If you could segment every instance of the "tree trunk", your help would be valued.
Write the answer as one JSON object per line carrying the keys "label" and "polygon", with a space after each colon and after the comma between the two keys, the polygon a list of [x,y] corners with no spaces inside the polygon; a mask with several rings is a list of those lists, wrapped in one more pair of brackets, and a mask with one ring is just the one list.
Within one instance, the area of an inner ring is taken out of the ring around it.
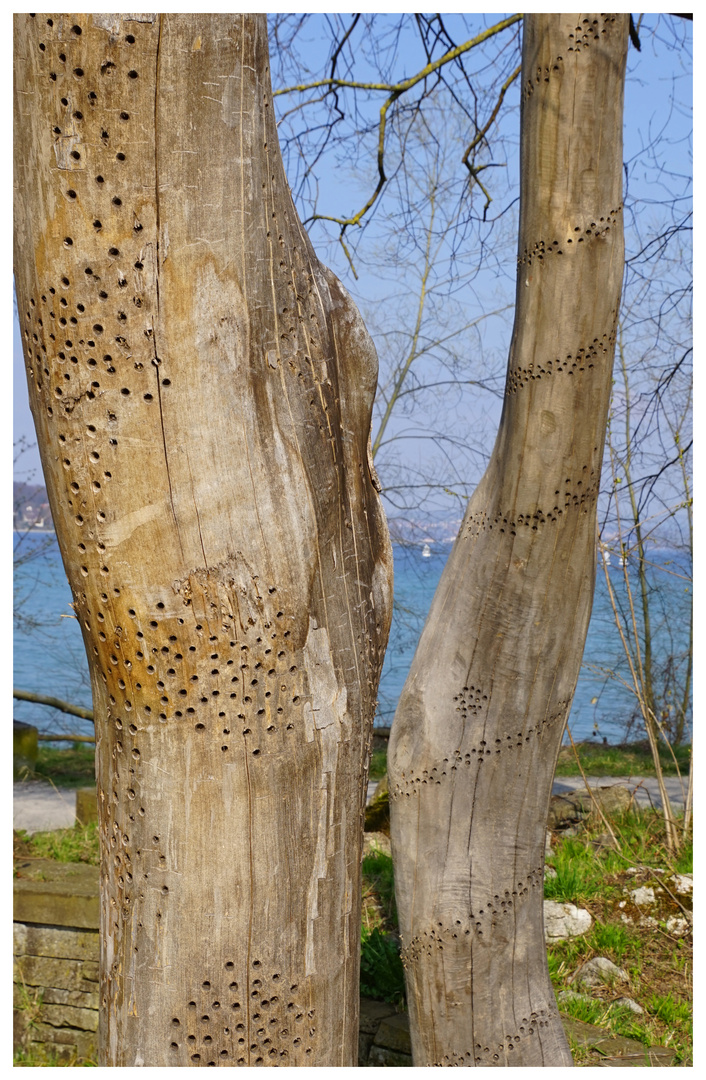
{"label": "tree trunk", "polygon": [[356,310],[340,283],[316,258],[296,214],[284,175],[273,113],[264,15],[106,15],[16,16],[16,276],[31,400],[53,517],[88,655],[93,686],[101,844],[101,1064],[112,1066],[356,1065],[362,824],[374,705],[390,620],[391,548],[367,450],[378,358]]}
{"label": "tree trunk", "polygon": [[596,564],[596,511],[624,257],[621,201],[623,84],[628,34],[628,15],[527,15],[525,19],[521,126],[521,199],[516,314],[500,429],[487,472],[473,496],[435,596],[393,723],[389,756],[393,854],[415,1065],[571,1065],[571,1058],[548,973],[543,928],[543,877],[545,830],[555,764],[578,675],[591,608]]}

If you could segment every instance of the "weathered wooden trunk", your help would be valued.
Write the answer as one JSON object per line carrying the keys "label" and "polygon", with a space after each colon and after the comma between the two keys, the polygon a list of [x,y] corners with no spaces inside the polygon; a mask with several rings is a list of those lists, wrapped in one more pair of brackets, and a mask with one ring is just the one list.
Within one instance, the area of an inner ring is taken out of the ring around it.
{"label": "weathered wooden trunk", "polygon": [[378,358],[346,290],[316,258],[295,211],[281,164],[271,93],[264,15],[70,15],[15,16],[15,270],[31,401],[54,522],[89,657],[97,733],[97,776],[102,847],[101,1062],[113,1066],[352,1065],[356,1064],[362,823],[373,711],[390,618],[391,548],[367,450]]}
{"label": "weathered wooden trunk", "polygon": [[596,510],[624,256],[621,197],[623,84],[627,42],[627,15],[550,15],[525,16],[521,131],[521,200],[516,314],[501,423],[489,467],[472,499],[437,591],[394,719],[389,756],[393,852],[415,1065],[571,1065],[548,973],[543,932],[543,870],[546,820],[554,767],[578,675],[591,608],[596,561]]}

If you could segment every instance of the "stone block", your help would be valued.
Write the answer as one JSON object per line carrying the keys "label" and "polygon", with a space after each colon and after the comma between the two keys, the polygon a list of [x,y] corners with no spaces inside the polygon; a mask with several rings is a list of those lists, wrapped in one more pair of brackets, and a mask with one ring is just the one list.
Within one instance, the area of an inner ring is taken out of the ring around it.
{"label": "stone block", "polygon": [[378,784],[372,797],[365,810],[365,832],[379,832],[389,836],[390,832],[390,820],[389,793],[387,775],[385,775]]}
{"label": "stone block", "polygon": [[83,1031],[96,1032],[98,1028],[98,1013],[97,1009],[82,1008],[66,1005],[47,1004],[43,1003],[39,1011],[39,1019],[55,1028],[73,1028]]}
{"label": "stone block", "polygon": [[21,721],[13,720],[13,775],[15,779],[21,778],[29,774],[33,774],[36,766],[38,749],[37,728]]}
{"label": "stone block", "polygon": [[570,903],[562,903],[550,900],[544,900],[544,915],[545,937],[547,942],[568,939],[584,934],[590,929],[592,922],[590,913],[584,909],[581,909]]}
{"label": "stone block", "polygon": [[413,1064],[411,1055],[402,1053],[388,1049],[384,1047],[373,1045],[370,1050],[368,1061],[368,1067],[411,1067]]}
{"label": "stone block", "polygon": [[572,981],[579,985],[595,987],[604,983],[609,984],[615,981],[628,981],[629,977],[627,972],[613,963],[609,958],[599,956],[591,959],[582,965],[573,977]]}
{"label": "stone block", "polygon": [[98,815],[97,797],[96,786],[81,788],[76,790],[76,819],[77,823],[83,826],[87,825],[97,820]]}
{"label": "stone block", "polygon": [[584,1048],[597,1050],[601,1055],[600,1066],[671,1066],[676,1056],[674,1051],[665,1047],[648,1047],[637,1040],[621,1036],[615,1036],[608,1030],[578,1020],[562,1017],[563,1026],[568,1037],[577,1045]]}
{"label": "stone block", "polygon": [[13,979],[26,987],[53,987],[58,989],[73,990],[90,993],[97,992],[98,975],[98,962],[61,958],[22,956],[15,958]]}
{"label": "stone block", "polygon": [[73,927],[79,929],[98,929],[100,924],[99,893],[99,872],[97,867],[74,863],[59,863],[52,860],[36,860],[15,863],[14,898],[14,921],[44,925]]}
{"label": "stone block", "polygon": [[632,795],[627,787],[615,784],[587,790],[585,787],[572,791],[551,796],[548,823],[549,829],[566,831],[574,824],[580,824],[589,818],[598,820],[600,816],[598,809],[607,817],[625,811],[632,805]]}
{"label": "stone block", "polygon": [[50,1024],[39,1022],[26,1031],[22,1044],[34,1055],[39,1057],[44,1056],[48,1059],[54,1058],[67,1061],[80,1060],[97,1061],[97,1036],[95,1032],[86,1032],[71,1028],[55,1028]]}
{"label": "stone block", "polygon": [[374,1046],[381,1047],[399,1054],[411,1055],[411,1041],[409,1027],[409,1016],[405,1013],[382,1019],[374,1040]]}
{"label": "stone block", "polygon": [[82,1009],[97,1010],[99,1006],[99,999],[98,984],[93,984],[97,987],[92,991],[86,991],[49,987],[43,988],[42,1001],[47,1004],[74,1006]]}
{"label": "stone block", "polygon": [[16,956],[26,955],[98,961],[100,950],[99,935],[97,930],[74,930],[62,927],[29,925],[15,922],[13,926],[13,951]]}
{"label": "stone block", "polygon": [[387,1003],[366,998],[360,998],[360,1011],[359,1030],[364,1033],[374,1035],[376,1034],[382,1020],[396,1015],[396,1011],[395,1006]]}
{"label": "stone block", "polygon": [[358,1067],[366,1067],[368,1064],[368,1059],[369,1053],[373,1040],[373,1035],[359,1031],[358,1044]]}

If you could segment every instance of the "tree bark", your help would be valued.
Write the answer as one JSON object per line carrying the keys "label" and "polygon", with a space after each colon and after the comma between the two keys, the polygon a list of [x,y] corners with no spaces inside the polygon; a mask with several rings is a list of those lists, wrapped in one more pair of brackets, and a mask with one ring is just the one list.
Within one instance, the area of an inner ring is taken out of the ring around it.
{"label": "tree bark", "polygon": [[489,466],[471,501],[440,582],[394,719],[389,754],[392,843],[415,1066],[556,1066],[572,1064],[548,973],[543,928],[543,874],[546,819],[556,760],[579,671],[591,609],[596,559],[596,511],[624,257],[621,196],[623,83],[628,35],[628,15],[525,15],[521,125],[521,192],[516,311],[501,424]]}
{"label": "tree bark", "polygon": [[279,151],[269,77],[266,18],[259,15],[69,15],[15,16],[15,268],[31,402],[54,523],[86,645],[93,688],[101,844],[101,1064],[113,1066],[356,1065],[362,826],[375,697],[390,621],[391,550],[368,450],[378,359],[360,317],[341,284],[316,258],[292,204]]}

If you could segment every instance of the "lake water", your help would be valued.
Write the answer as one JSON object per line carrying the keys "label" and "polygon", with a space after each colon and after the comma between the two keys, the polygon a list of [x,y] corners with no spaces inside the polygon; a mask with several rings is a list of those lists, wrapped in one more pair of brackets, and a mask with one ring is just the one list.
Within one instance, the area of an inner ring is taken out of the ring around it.
{"label": "lake water", "polygon": [[[58,698],[91,708],[91,693],[82,638],[70,606],[71,595],[55,541],[50,540],[46,551],[15,569],[15,607],[36,626],[25,625],[14,632],[14,686]],[[598,572],[593,612],[581,672],[569,722],[574,739],[607,737],[609,743],[621,740],[626,723],[635,710],[635,699],[620,681],[630,678],[610,606],[603,572]],[[431,601],[451,545],[432,545],[430,557],[423,557],[421,547],[395,546],[395,614],[379,692],[378,725],[390,724]],[[652,609],[654,650],[661,668],[678,662],[687,647],[692,589],[672,551],[652,550],[650,579],[657,592]],[[14,700],[14,716],[49,732],[92,734],[92,724],[49,708]],[[618,599],[626,600],[623,573],[614,556],[609,572]],[[24,550],[36,550],[47,543],[47,538],[36,536],[22,540]],[[635,581],[635,571],[629,568],[631,580]],[[605,672],[616,672],[617,680]]]}

